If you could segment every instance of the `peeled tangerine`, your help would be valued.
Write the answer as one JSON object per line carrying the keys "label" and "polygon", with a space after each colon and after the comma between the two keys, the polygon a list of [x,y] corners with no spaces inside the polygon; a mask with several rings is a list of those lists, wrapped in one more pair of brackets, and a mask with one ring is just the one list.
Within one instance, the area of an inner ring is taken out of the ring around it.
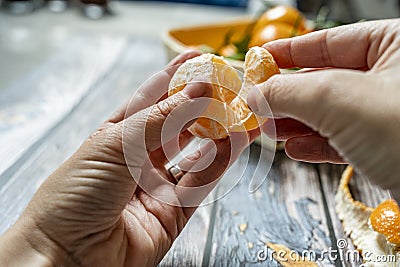
{"label": "peeled tangerine", "polygon": [[279,69],[270,53],[266,50],[260,47],[252,47],[247,53],[245,58],[244,67],[243,84],[236,70],[226,61],[221,57],[211,54],[204,54],[195,58],[188,60],[180,66],[172,78],[169,85],[168,94],[170,96],[185,88],[188,83],[199,82],[205,82],[211,84],[213,90],[212,97],[207,108],[200,118],[198,118],[194,124],[190,126],[188,130],[194,135],[201,138],[222,139],[227,137],[232,132],[240,132],[247,131],[258,128],[266,119],[260,118],[252,113],[246,102],[247,96],[251,88],[256,84],[262,83],[275,74],[280,73]]}

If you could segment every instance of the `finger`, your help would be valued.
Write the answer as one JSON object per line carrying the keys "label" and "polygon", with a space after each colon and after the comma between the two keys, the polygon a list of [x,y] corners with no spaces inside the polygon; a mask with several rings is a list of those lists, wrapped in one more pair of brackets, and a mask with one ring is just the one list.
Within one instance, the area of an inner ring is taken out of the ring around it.
{"label": "finger", "polygon": [[[206,169],[213,161],[216,155],[217,150],[216,149],[216,143],[220,143],[223,140],[225,141],[226,139],[216,140],[215,141],[211,140],[207,141],[204,145],[202,142],[199,149],[181,159],[178,164],[179,168],[185,173],[189,171],[198,171]],[[205,157],[207,154],[207,158]]]}
{"label": "finger", "polygon": [[176,57],[172,62],[168,64],[166,68],[152,77],[151,77],[136,91],[135,95],[132,99],[127,110],[126,111],[125,118],[130,116],[138,111],[148,107],[166,98],[169,84],[172,78],[179,66],[189,59],[199,55],[199,51],[189,50]]}
{"label": "finger", "polygon": [[[187,60],[201,55],[201,52],[196,50],[188,50],[184,52],[177,56],[173,59],[167,64],[167,70],[169,70],[169,75],[172,77],[179,66],[179,65],[183,63]],[[175,67],[173,68],[170,67]]]}
{"label": "finger", "polygon": [[165,164],[172,160],[173,158],[189,144],[194,137],[188,130],[186,130],[181,133],[175,138],[170,141],[166,144],[163,145],[158,149],[150,153],[150,157],[151,161],[153,164],[153,166],[162,169],[164,169]]}
{"label": "finger", "polygon": [[211,141],[203,146],[199,150],[180,162],[178,166],[184,166],[189,169],[179,182],[175,190],[181,204],[185,208],[185,213],[189,218],[195,209],[207,196],[214,188],[221,177],[237,159],[243,151],[252,141],[251,137],[246,133],[233,133],[229,138]]}
{"label": "finger", "polygon": [[174,58],[162,71],[154,75],[146,81],[143,85],[139,87],[132,99],[120,107],[105,123],[117,123],[137,112],[154,104],[160,100],[165,99],[169,83],[172,77],[175,73],[178,67],[187,60],[200,55],[200,52],[192,50],[188,50]]}
{"label": "finger", "polygon": [[315,131],[311,129],[311,128],[296,120],[288,118],[284,118],[280,119],[269,119],[266,123],[261,126],[262,131],[270,138],[277,141],[284,141],[288,139],[293,137],[304,136],[312,134],[315,134]]}
{"label": "finger", "polygon": [[336,150],[331,147],[328,142],[326,138],[321,137],[320,135],[315,134],[313,135],[291,138],[286,141],[285,148],[286,153],[289,157],[293,159],[307,162],[318,163],[346,163]]}
{"label": "finger", "polygon": [[110,124],[108,123],[114,124],[119,122],[123,120],[128,106],[129,105],[129,101],[127,101],[116,110],[104,123],[105,124]]}
{"label": "finger", "polygon": [[184,90],[149,108],[151,112],[147,118],[146,127],[146,146],[149,151],[153,151],[159,148],[163,144],[165,144],[181,132],[185,130],[199,118],[204,112],[208,106],[212,92],[212,85],[205,83],[193,83],[187,85]]}
{"label": "finger", "polygon": [[[243,133],[235,133],[229,138],[217,140],[211,140],[204,145],[197,151],[191,154],[181,161],[177,166],[188,166],[187,170],[183,169],[184,175],[178,184],[181,190],[177,190],[177,194],[180,202],[178,203],[174,200],[173,196],[165,196],[157,195],[163,201],[174,205],[193,206],[198,206],[202,200],[212,189],[216,184],[215,182],[240,155],[244,148],[250,144],[256,136],[257,131],[251,131],[251,134]],[[154,194],[155,190],[159,187],[168,187],[175,186],[176,182],[175,178],[164,168],[155,168],[154,164],[150,160],[146,160],[142,169],[141,177],[152,177],[152,179],[141,179],[137,181],[141,189],[150,194]],[[201,187],[205,185],[209,187],[202,188],[195,194],[189,192],[189,201],[183,197],[187,192],[184,187]],[[184,163],[182,162],[190,163],[190,166]],[[166,184],[165,180],[171,182]],[[134,177],[138,177],[136,174]]]}
{"label": "finger", "polygon": [[211,85],[204,83],[193,83],[187,85],[184,90],[154,105],[139,112],[123,121],[123,144],[124,152],[128,165],[138,167],[142,165],[144,161],[149,158],[149,153],[161,148],[161,144],[167,144],[172,138],[177,136],[181,132],[187,129],[190,124],[203,113],[207,107],[210,99],[204,96],[212,95],[212,89]]}
{"label": "finger", "polygon": [[269,42],[263,46],[272,54],[279,67],[283,68],[302,67],[328,67],[351,68],[355,69],[362,68],[371,68],[377,60],[378,48],[373,45],[381,39],[377,37],[371,39],[372,35],[382,34],[385,27],[385,23],[369,22],[359,23],[337,27],[330,29],[318,31],[301,36]]}
{"label": "finger", "polygon": [[[226,170],[230,160],[231,154],[231,144],[229,138],[225,138],[227,139],[211,140],[204,145],[197,151],[189,155],[179,163],[179,166],[186,171],[186,175],[179,181],[178,185],[185,187],[196,187],[208,184],[221,176]],[[192,178],[195,173],[202,178],[200,180]]]}
{"label": "finger", "polygon": [[[344,127],[350,123],[352,119],[350,115],[355,114],[354,99],[359,99],[359,96],[366,94],[365,90],[378,87],[379,81],[367,77],[363,72],[352,70],[344,70],[330,69],[307,73],[285,74],[275,75],[265,82],[257,86],[250,91],[247,101],[253,112],[261,116],[270,116],[289,117],[303,123],[312,129],[319,132],[325,136],[329,137],[325,130],[334,130],[332,124],[337,125],[334,127]],[[357,87],[353,87],[356,83]]]}
{"label": "finger", "polygon": [[[214,157],[217,154],[214,145],[214,141],[218,143],[222,142],[222,140],[211,140],[202,146],[198,150],[191,154],[186,156],[179,162],[178,166],[185,172],[191,171],[193,172],[200,171],[206,169],[214,158],[210,161],[206,161],[203,156],[207,155],[210,157],[212,153],[214,153]],[[246,133],[232,133],[231,135],[234,141],[237,148],[244,148],[251,144],[260,134],[260,129],[254,129]],[[226,146],[225,140],[230,140],[229,136],[227,139],[223,139]],[[191,186],[188,184],[180,184],[186,186]],[[206,185],[207,183],[202,182]],[[235,151],[240,151],[239,149]],[[214,152],[211,151],[214,149]],[[207,162],[209,163],[207,166]]]}
{"label": "finger", "polygon": [[258,137],[260,136],[261,132],[260,128],[256,128],[256,129],[251,130],[247,132],[249,143],[250,144]]}

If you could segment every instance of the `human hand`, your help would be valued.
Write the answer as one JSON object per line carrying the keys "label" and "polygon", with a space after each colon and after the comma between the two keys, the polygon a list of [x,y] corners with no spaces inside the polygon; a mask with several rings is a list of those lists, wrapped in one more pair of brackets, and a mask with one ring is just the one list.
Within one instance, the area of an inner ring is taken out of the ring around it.
{"label": "human hand", "polygon": [[311,69],[292,74],[276,75],[250,92],[247,102],[255,112],[261,115],[268,116],[263,104],[265,100],[270,104],[273,115],[280,117],[263,125],[263,131],[274,137],[272,122],[275,122],[277,140],[287,140],[285,148],[287,154],[294,159],[312,162],[350,163],[367,178],[386,189],[391,189],[394,197],[400,198],[400,89],[400,19],[393,19],[360,23],[319,31],[302,36],[271,42],[263,45],[274,57],[280,68],[298,67]]}
{"label": "human hand", "polygon": [[[140,88],[133,99],[116,113],[86,141],[82,145],[77,152],[49,177],[39,189],[18,221],[0,239],[0,262],[7,266],[40,265],[75,266],[155,266],[164,256],[193,213],[195,209],[212,189],[220,176],[250,142],[246,133],[236,134],[230,139],[211,141],[202,146],[196,153],[190,155],[178,165],[187,170],[179,182],[175,181],[164,167],[168,160],[166,155],[173,155],[190,142],[193,136],[186,130],[179,131],[183,125],[179,125],[187,114],[199,116],[206,106],[195,106],[199,97],[210,95],[211,86],[199,83],[190,84],[182,92],[168,98],[166,94],[169,82],[178,65],[199,54],[192,51],[179,56],[163,71],[155,75]],[[168,117],[175,132],[161,133]],[[210,164],[198,171],[190,171],[204,164],[207,159]],[[165,134],[168,142],[162,143],[161,134]],[[194,194],[192,188],[200,188]]]}

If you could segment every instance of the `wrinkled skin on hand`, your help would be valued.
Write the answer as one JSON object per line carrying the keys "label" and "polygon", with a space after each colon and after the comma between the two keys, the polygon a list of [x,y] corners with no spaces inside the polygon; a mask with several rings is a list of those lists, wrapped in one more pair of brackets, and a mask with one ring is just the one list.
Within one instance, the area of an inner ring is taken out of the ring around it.
{"label": "wrinkled skin on hand", "polygon": [[[263,101],[268,101],[274,116],[280,118],[275,120],[277,140],[287,140],[285,149],[287,154],[294,159],[311,162],[350,163],[364,176],[385,189],[390,189],[394,197],[400,198],[400,72],[400,19],[393,19],[360,23],[319,31],[302,36],[270,42],[263,46],[274,56],[280,68],[302,67],[306,68],[294,74],[276,75],[253,90],[248,97],[249,106],[260,115],[270,116],[263,107]],[[262,127],[265,133],[272,135],[271,120]]]}
{"label": "wrinkled skin on hand", "polygon": [[[167,98],[168,83],[180,63],[199,54],[192,51],[178,56],[165,70],[152,77],[140,88],[128,105],[124,106],[109,119],[87,140],[83,143],[79,150],[49,177],[39,189],[18,221],[0,239],[0,259],[8,266],[40,265],[71,266],[156,266],[164,256],[195,210],[210,191],[217,180],[256,136],[257,132],[237,134],[230,139],[211,141],[202,146],[198,151],[190,155],[179,164],[186,165],[187,171],[178,183],[179,190],[171,176],[163,167],[167,162],[165,148],[170,154],[175,154],[192,140],[193,136],[184,128],[178,135],[180,148],[161,143],[160,137],[163,124],[171,111],[184,104],[190,107],[197,97],[211,95],[210,85],[200,83],[187,86],[188,89]],[[174,203],[182,203],[186,195],[185,188],[193,188],[203,186],[209,184],[213,185],[191,196],[192,206],[171,205],[161,200],[156,196],[167,196]],[[210,165],[199,171],[191,172],[190,168],[211,152],[216,156]],[[136,181],[162,181],[152,186],[151,191],[144,191]],[[187,113],[192,111],[184,108],[179,112]],[[236,143],[235,148],[231,145],[234,138]],[[172,121],[179,122],[179,118],[172,118]],[[128,161],[126,155],[134,155]]]}

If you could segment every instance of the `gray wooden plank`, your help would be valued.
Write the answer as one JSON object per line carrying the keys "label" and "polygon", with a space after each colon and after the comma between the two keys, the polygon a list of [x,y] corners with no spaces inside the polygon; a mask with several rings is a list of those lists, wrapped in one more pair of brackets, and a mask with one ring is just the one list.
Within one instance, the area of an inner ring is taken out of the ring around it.
{"label": "gray wooden plank", "polygon": [[[6,182],[0,189],[0,233],[5,231],[16,220],[40,185],[49,174],[77,149],[83,140],[93,131],[120,105],[130,98],[136,88],[152,74],[160,70],[165,63],[164,47],[158,42],[133,40],[126,45],[123,52],[117,60],[116,64],[100,79],[93,82],[91,91],[71,113],[55,128],[43,137],[43,142],[30,150],[27,157],[15,168],[17,172],[7,173],[7,177],[2,177]],[[200,207],[193,216],[188,225],[178,238],[173,247],[163,260],[161,266],[200,266],[202,262],[209,224],[211,206]]]}
{"label": "gray wooden plank", "polygon": [[[319,177],[315,165],[296,162],[287,158],[282,152],[277,154],[271,170],[266,180],[255,193],[250,194],[248,188],[249,178],[254,171],[260,152],[260,147],[252,146],[249,161],[243,160],[239,164],[247,164],[246,173],[240,183],[225,197],[216,203],[216,214],[210,251],[209,266],[280,266],[270,255],[265,259],[258,259],[257,254],[261,250],[267,251],[265,246],[267,242],[284,245],[290,249],[302,253],[307,250],[314,251],[317,255],[331,246],[330,234],[323,202],[323,196],[320,189]],[[332,266],[335,264],[324,257],[317,257],[324,266]]]}
{"label": "gray wooden plank", "polygon": [[[212,192],[210,197],[206,198],[190,219],[186,226],[173,244],[170,250],[159,264],[160,267],[179,266],[203,266],[203,254],[205,249],[210,223],[210,221],[213,205],[207,204],[212,197]],[[175,157],[171,161],[174,163],[180,162],[183,158],[197,150],[201,144],[201,139],[196,138]]]}
{"label": "gray wooden plank", "polygon": [[207,205],[198,208],[182,232],[174,243],[170,250],[159,265],[163,267],[180,267],[203,266],[203,255],[207,239],[207,235],[210,223],[210,216],[212,208],[212,205]]}
{"label": "gray wooden plank", "polygon": [[86,36],[78,35],[72,38],[46,61],[43,65],[39,66],[27,76],[9,87],[0,91],[0,148],[0,175],[21,157],[28,148],[36,142],[50,129],[76,106],[80,100],[90,89],[97,80],[101,79],[115,62],[125,43],[125,38],[119,38],[107,36]]}
{"label": "gray wooden plank", "polygon": [[[129,99],[137,87],[152,74],[161,69],[164,64],[164,52],[161,44],[144,41],[135,40],[125,47],[125,52],[119,56],[118,63],[113,69],[109,69],[102,78],[93,82],[91,91],[71,113],[54,129],[43,137],[44,141],[37,147],[29,152],[25,161],[15,168],[17,171],[10,173],[3,173],[0,177],[5,182],[0,189],[0,232],[2,232],[12,224],[16,219],[39,186],[48,175],[79,147],[83,140],[89,136],[117,107]],[[79,63],[76,68],[80,67]]]}
{"label": "gray wooden plank", "polygon": [[[356,250],[350,238],[345,235],[342,225],[335,211],[335,202],[334,197],[338,189],[339,181],[345,166],[340,165],[320,164],[319,169],[322,187],[325,194],[329,215],[331,219],[332,226],[335,237],[335,242],[340,239],[344,239],[348,245],[344,251],[353,250]],[[376,207],[381,202],[385,199],[389,198],[389,194],[387,191],[383,190],[378,187],[373,185],[365,178],[355,172],[354,176],[351,180],[350,184],[350,188],[354,198],[372,207]],[[341,261],[342,265],[348,267],[359,266],[363,263],[360,261],[348,261],[344,260]],[[336,244],[333,248],[337,249]]]}

